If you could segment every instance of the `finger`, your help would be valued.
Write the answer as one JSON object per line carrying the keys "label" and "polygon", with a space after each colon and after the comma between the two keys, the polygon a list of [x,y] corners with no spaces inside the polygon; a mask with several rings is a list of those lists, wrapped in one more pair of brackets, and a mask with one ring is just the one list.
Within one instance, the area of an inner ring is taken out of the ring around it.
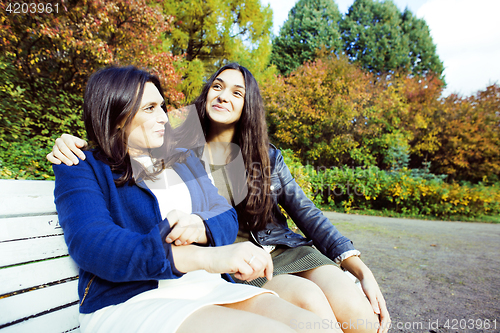
{"label": "finger", "polygon": [[269,256],[269,260],[268,258],[267,264],[265,270],[265,274],[266,278],[270,281],[273,277],[273,271],[274,269],[272,259],[270,255]]}
{"label": "finger", "polygon": [[261,259],[257,256],[253,256],[248,262],[248,264],[252,270],[252,274],[248,276],[247,280],[252,280],[265,276],[265,270],[266,266],[262,263]]}
{"label": "finger", "polygon": [[173,237],[172,232],[174,231],[175,227],[178,222],[179,218],[178,213],[176,209],[174,209],[167,214],[166,218],[169,224],[171,229],[169,233],[166,237],[166,241],[167,243],[171,243],[177,239],[178,238],[171,238]]}
{"label": "finger", "polygon": [[238,266],[237,271],[237,272],[233,275],[240,280],[247,281],[251,276],[253,272],[253,270],[247,262],[243,262]]}
{"label": "finger", "polygon": [[194,242],[194,241],[199,233],[197,232],[199,231],[194,228],[186,227],[184,227],[184,231],[182,233],[177,239],[175,242],[175,245],[188,245]]}
{"label": "finger", "polygon": [[387,333],[389,330],[391,324],[391,320],[388,318],[382,319],[382,315],[380,318],[380,325],[378,331],[377,329],[377,333]]}
{"label": "finger", "polygon": [[368,299],[373,311],[377,314],[380,315],[380,309],[378,303],[377,294],[371,286],[371,284],[362,284],[362,287],[363,291]]}
{"label": "finger", "polygon": [[167,237],[173,242],[177,245],[184,245],[184,244],[194,232],[196,232],[197,228],[196,224],[193,223],[189,215],[177,212],[177,216],[181,215],[176,222],[174,226]]}
{"label": "finger", "polygon": [[74,136],[67,134],[62,134],[61,138],[69,149],[70,149],[72,153],[73,153],[81,159],[83,160],[85,159],[85,155],[81,149],[79,148],[83,148],[87,146],[87,142],[86,141]]}
{"label": "finger", "polygon": [[61,164],[61,160],[58,159],[54,157],[53,153],[51,151],[50,153],[46,155],[47,160],[52,163],[57,165]]}
{"label": "finger", "polygon": [[[53,153],[55,157],[59,159],[64,163],[68,165],[78,164],[79,162],[78,158],[71,150],[68,146],[66,142],[61,138],[57,138],[59,139],[56,139],[55,144],[53,148]],[[68,164],[68,161],[70,161],[71,164]]]}
{"label": "finger", "polygon": [[178,224],[174,224],[176,225],[171,229],[170,233],[166,236],[166,242],[169,243],[173,243],[176,245],[181,245],[175,242],[180,239],[179,238],[182,234],[183,231],[181,227],[180,228]]}
{"label": "finger", "polygon": [[57,144],[59,139],[57,139],[54,145],[52,150],[52,154],[53,158],[65,164],[69,166],[71,166],[74,164],[72,160],[67,157],[62,153]]}
{"label": "finger", "polygon": [[381,326],[382,330],[381,333],[385,333],[388,332],[390,325],[391,321],[389,313],[386,306],[385,301],[383,298],[383,296],[381,296],[380,303],[381,315],[380,313]]}
{"label": "finger", "polygon": [[380,309],[377,298],[375,297],[369,297],[369,300],[371,304],[373,310],[376,314],[380,315]]}

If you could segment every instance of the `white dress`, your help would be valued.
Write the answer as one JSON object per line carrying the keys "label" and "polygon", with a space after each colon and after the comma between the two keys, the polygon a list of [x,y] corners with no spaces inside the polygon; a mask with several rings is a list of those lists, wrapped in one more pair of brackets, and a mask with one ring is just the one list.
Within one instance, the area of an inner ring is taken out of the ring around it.
{"label": "white dress", "polygon": [[[203,270],[188,272],[178,279],[159,280],[159,288],[139,294],[123,303],[106,307],[89,314],[80,314],[80,329],[82,333],[92,332],[107,333],[122,333],[129,332],[138,333],[175,332],[186,318],[199,309],[207,305],[222,304],[228,304],[242,301],[263,293],[272,293],[271,291],[243,284],[230,283],[223,279],[220,274],[209,273]],[[173,209],[179,209],[189,214],[192,212],[191,199],[187,186],[173,169],[165,169],[155,182],[146,181],[146,183],[158,200],[163,219]],[[147,157],[146,162],[141,159],[142,164],[147,164]]]}

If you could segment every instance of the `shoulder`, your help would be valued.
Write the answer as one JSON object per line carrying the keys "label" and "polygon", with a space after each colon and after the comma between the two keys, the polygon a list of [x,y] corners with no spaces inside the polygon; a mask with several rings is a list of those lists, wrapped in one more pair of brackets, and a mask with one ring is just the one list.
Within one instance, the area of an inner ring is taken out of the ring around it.
{"label": "shoulder", "polygon": [[283,157],[280,150],[277,147],[270,143],[269,146],[269,156],[271,167],[273,170],[275,168],[277,164],[282,163],[284,163],[283,158]]}
{"label": "shoulder", "polygon": [[190,174],[196,177],[203,176],[206,172],[199,158],[196,153],[192,150],[184,149],[176,149],[177,152],[184,155],[185,159],[182,160],[175,163],[173,167],[179,173],[181,173],[189,178]]}
{"label": "shoulder", "polygon": [[96,174],[94,175],[105,174],[109,174],[111,177],[111,170],[109,166],[103,162],[95,158],[92,150],[90,151],[84,151],[86,158],[85,160],[80,160],[77,165],[67,166],[63,164],[57,165],[53,165],[54,173],[56,177],[56,180],[61,179],[68,177],[86,177],[90,174]]}

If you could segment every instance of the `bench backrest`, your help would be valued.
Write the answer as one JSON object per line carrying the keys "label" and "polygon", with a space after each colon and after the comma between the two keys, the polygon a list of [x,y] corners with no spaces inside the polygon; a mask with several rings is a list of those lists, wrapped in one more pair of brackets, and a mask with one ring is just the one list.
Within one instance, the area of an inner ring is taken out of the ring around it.
{"label": "bench backrest", "polygon": [[42,332],[46,333],[79,332],[78,311],[79,304],[77,291],[78,275],[78,268],[69,256],[62,230],[59,225],[53,197],[54,181],[0,180],[0,333],[15,332]]}

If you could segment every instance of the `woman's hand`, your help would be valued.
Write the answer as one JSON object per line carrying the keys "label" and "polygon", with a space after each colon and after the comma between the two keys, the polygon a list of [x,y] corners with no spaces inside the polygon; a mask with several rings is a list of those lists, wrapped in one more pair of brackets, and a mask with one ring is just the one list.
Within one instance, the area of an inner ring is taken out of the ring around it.
{"label": "woman's hand", "polygon": [[206,244],[208,240],[207,239],[205,225],[202,219],[198,215],[192,214],[187,214],[179,210],[174,209],[167,214],[167,219],[170,225],[171,229],[170,233],[166,237],[166,242],[177,246],[188,245],[193,243]]}
{"label": "woman's hand", "polygon": [[386,303],[381,291],[376,281],[374,276],[372,275],[365,276],[360,282],[361,286],[371,305],[375,313],[379,315],[379,322],[380,326],[377,333],[387,333],[391,322],[389,313],[387,309]]}
{"label": "woman's hand", "polygon": [[243,280],[251,280],[265,276],[268,280],[272,280],[273,266],[271,255],[261,248],[249,242],[243,242],[224,246],[212,247],[188,246],[171,246],[175,267],[182,272],[188,272],[203,269],[211,273],[234,273],[236,278]]}
{"label": "woman's hand", "polygon": [[387,309],[386,303],[378,284],[372,272],[361,260],[358,256],[353,256],[342,261],[341,266],[353,274],[360,282],[361,286],[371,305],[373,310],[379,317],[379,323],[380,325],[377,333],[387,333],[391,322],[389,313]]}
{"label": "woman's hand", "polygon": [[78,158],[85,160],[85,155],[81,149],[87,146],[87,142],[77,137],[67,134],[63,134],[60,138],[56,139],[56,140],[51,153],[50,153],[45,157],[52,163],[57,164],[61,164],[61,162],[69,166],[78,164],[79,162]]}
{"label": "woman's hand", "polygon": [[269,280],[272,280],[273,270],[273,264],[271,255],[261,248],[249,242],[243,242],[230,245],[210,248],[214,253],[210,255],[211,260],[207,260],[207,266],[205,270],[215,273],[223,272],[228,273],[234,273],[235,277],[241,280],[249,281],[261,277],[265,277]]}

